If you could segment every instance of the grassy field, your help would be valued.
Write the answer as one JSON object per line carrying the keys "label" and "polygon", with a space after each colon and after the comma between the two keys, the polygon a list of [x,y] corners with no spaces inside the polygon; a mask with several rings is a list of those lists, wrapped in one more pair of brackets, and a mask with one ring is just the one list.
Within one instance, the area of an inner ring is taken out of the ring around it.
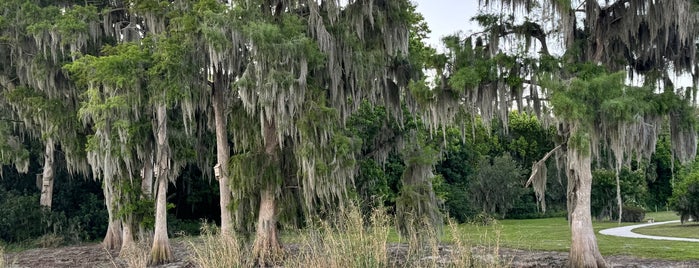
{"label": "grassy field", "polygon": [[664,236],[674,237],[695,238],[699,239],[699,223],[695,222],[685,223],[686,224],[676,223],[659,225],[634,229],[633,232],[641,234],[649,235]]}
{"label": "grassy field", "polygon": [[[494,245],[498,242],[501,247],[505,247],[531,250],[568,251],[570,244],[570,233],[568,222],[563,218],[551,218],[547,219],[515,220],[501,220],[498,225],[484,227],[466,224],[460,226],[460,230],[469,243],[481,245]],[[603,255],[628,255],[640,257],[679,260],[697,259],[696,254],[699,250],[699,243],[623,238],[598,234],[599,230],[620,226],[615,222],[599,222],[593,221],[593,226],[597,236],[598,244]],[[651,217],[658,221],[675,220],[680,218],[673,212],[662,212],[658,213],[649,213],[647,217]],[[634,224],[632,223],[624,223],[621,226]]]}

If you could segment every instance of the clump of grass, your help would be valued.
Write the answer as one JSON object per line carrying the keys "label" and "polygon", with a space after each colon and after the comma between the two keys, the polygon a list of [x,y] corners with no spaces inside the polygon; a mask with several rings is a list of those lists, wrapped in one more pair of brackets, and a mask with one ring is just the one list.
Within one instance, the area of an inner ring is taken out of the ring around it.
{"label": "clump of grass", "polygon": [[468,223],[472,227],[476,227],[479,231],[480,242],[476,242],[480,246],[473,248],[470,247],[464,242],[469,240],[467,233],[454,222],[450,219],[449,224],[450,232],[454,250],[452,253],[453,267],[486,267],[490,268],[505,267],[512,267],[512,258],[508,259],[502,258],[500,254],[502,226],[498,220],[489,221],[488,225],[483,225],[481,221]]}
{"label": "clump of grass", "polygon": [[201,229],[200,242],[196,242],[192,240],[188,241],[192,252],[192,260],[198,267],[217,268],[248,267],[252,267],[254,263],[251,250],[245,250],[251,248],[246,246],[237,235],[233,233],[225,235],[221,235],[219,229],[214,225],[203,223]]}
{"label": "clump of grass", "polygon": [[54,233],[50,233],[41,236],[34,241],[35,247],[44,248],[54,248],[59,247],[65,244],[65,241],[63,237],[55,234]]}
{"label": "clump of grass", "polygon": [[[420,267],[438,267],[441,259],[439,242],[437,233],[438,231],[427,218],[421,220],[415,219],[408,219],[401,238],[406,239],[408,246],[405,258],[401,266]],[[400,261],[395,264],[399,265]]]}
{"label": "clump of grass", "polygon": [[4,268],[5,266],[5,259],[4,248],[1,244],[0,247],[0,268]]}
{"label": "clump of grass", "polygon": [[149,260],[150,246],[149,248],[150,243],[146,241],[139,241],[121,250],[119,257],[125,263],[128,268],[143,268],[147,267]]}
{"label": "clump of grass", "polygon": [[474,260],[472,254],[470,246],[466,244],[465,240],[463,233],[459,231],[458,225],[453,219],[449,219],[448,224],[449,229],[452,241],[452,249],[450,253],[450,258],[452,262],[452,267],[473,267]]}
{"label": "clump of grass", "polygon": [[287,258],[284,267],[328,267],[332,268],[361,267],[388,267],[387,248],[387,241],[391,226],[391,221],[384,208],[377,208],[373,210],[367,222],[364,218],[359,208],[355,205],[352,205],[340,212],[334,221],[321,220],[313,224],[306,232],[302,232],[298,253]]}

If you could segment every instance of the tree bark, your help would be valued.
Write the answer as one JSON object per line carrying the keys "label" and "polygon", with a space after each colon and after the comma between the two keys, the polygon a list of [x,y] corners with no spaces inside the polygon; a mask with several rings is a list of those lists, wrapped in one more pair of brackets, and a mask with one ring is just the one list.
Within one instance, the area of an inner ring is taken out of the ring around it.
{"label": "tree bark", "polygon": [[590,204],[591,200],[591,189],[592,181],[590,152],[580,152],[578,148],[567,147],[567,153],[568,199],[568,207],[572,236],[569,257],[569,267],[606,267],[606,263],[599,251],[592,225]]}
{"label": "tree bark", "polygon": [[621,195],[620,182],[619,172],[620,173],[618,166],[615,174],[616,180],[616,194],[618,209],[618,224],[621,224],[622,220],[623,208],[623,203]]}
{"label": "tree bark", "polygon": [[116,212],[117,212],[113,179],[112,177],[106,176],[104,177],[103,192],[105,197],[105,201],[108,214],[108,226],[106,234],[102,244],[107,249],[117,249],[122,243],[121,239],[122,231],[121,221],[116,216]]}
{"label": "tree bark", "polygon": [[221,74],[217,72],[216,75],[217,77],[212,87],[212,102],[214,113],[217,151],[217,164],[214,168],[216,172],[216,177],[219,182],[220,203],[221,217],[221,235],[229,235],[233,230],[232,216],[230,211],[231,195],[232,193],[229,187],[228,164],[230,157],[230,148],[228,143],[227,130],[227,122],[225,114],[224,100],[224,91],[225,87],[221,78]]}
{"label": "tree bark", "polygon": [[142,170],[141,193],[141,199],[148,199],[152,198],[153,184],[153,161],[152,156],[153,155],[149,154],[144,163]]}
{"label": "tree bark", "polygon": [[[153,182],[153,163],[152,154],[149,154],[144,163],[142,171],[141,192],[141,200],[152,200]],[[152,230],[148,231],[143,224],[139,224],[142,219],[139,219],[138,230],[138,237],[139,241],[144,241],[148,238],[152,236]]]}
{"label": "tree bark", "polygon": [[157,111],[157,155],[156,159],[157,163],[157,172],[156,177],[158,184],[156,202],[155,231],[151,253],[150,264],[160,264],[170,262],[173,258],[169,243],[167,228],[167,207],[166,202],[168,185],[169,165],[170,156],[167,135],[167,119],[166,108],[164,104],[159,104]]}
{"label": "tree bark", "polygon": [[134,243],[132,227],[133,223],[132,217],[131,215],[127,215],[122,222],[122,242],[120,251],[119,255],[121,256],[124,252],[134,246],[135,243]]}
{"label": "tree bark", "polygon": [[52,206],[52,198],[54,183],[54,164],[55,146],[52,138],[48,138],[45,144],[44,164],[43,169],[41,187],[40,205],[45,208],[50,210]]}
{"label": "tree bark", "polygon": [[275,195],[276,185],[270,184],[261,191],[261,195],[255,243],[253,248],[253,252],[258,261],[260,266],[264,266],[273,260],[281,250],[281,246],[278,239],[278,234],[276,226],[277,220],[276,202]]}
{"label": "tree bark", "polygon": [[[276,178],[265,178],[265,185],[261,190],[259,211],[255,242],[253,248],[253,253],[260,266],[265,266],[274,259],[281,250],[281,244],[279,243],[277,229],[276,225],[277,221],[276,194],[277,185],[276,184]],[[277,132],[274,120],[264,120],[264,132],[265,152],[268,158],[268,164],[273,168],[280,168],[278,158],[278,154],[279,142],[277,138]]]}

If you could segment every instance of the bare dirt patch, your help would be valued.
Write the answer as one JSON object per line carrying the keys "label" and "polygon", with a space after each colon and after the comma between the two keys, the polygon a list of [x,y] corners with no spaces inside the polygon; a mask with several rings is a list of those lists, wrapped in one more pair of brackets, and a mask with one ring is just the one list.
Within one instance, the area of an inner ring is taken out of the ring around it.
{"label": "bare dirt patch", "polygon": [[[5,254],[5,259],[9,267],[18,268],[54,267],[58,268],[79,267],[127,267],[126,262],[118,257],[118,251],[108,251],[98,244],[83,245],[55,248],[44,248],[27,250],[22,252]],[[510,267],[566,267],[567,253],[563,252],[530,251],[511,249],[499,249],[497,258],[491,249],[488,249],[473,247],[474,258],[484,261],[498,261]],[[699,267],[699,260],[685,261],[677,261],[649,259],[627,256],[605,256],[610,267]],[[190,253],[187,242],[179,241],[172,241],[172,248],[175,255],[175,262],[154,267],[158,268],[197,267],[189,258]],[[440,246],[438,251],[440,256],[430,256],[418,257],[427,264],[435,263],[441,266],[448,266],[452,255],[451,246]],[[408,250],[406,245],[395,244],[389,247],[389,257],[394,265],[401,266],[402,260],[406,258]],[[290,245],[286,248],[293,254],[294,246]]]}

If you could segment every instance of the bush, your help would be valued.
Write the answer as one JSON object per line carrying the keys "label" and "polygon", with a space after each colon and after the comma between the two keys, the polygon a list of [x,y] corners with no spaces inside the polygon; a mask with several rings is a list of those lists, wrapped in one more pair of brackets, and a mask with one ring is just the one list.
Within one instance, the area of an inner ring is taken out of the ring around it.
{"label": "bush", "polygon": [[483,212],[493,215],[498,215],[502,218],[506,218],[508,213],[514,206],[526,191],[522,186],[522,180],[525,173],[512,158],[509,154],[496,157],[491,160],[485,159],[480,161],[478,170],[474,179],[469,186],[471,200],[473,203],[473,207],[482,208]]}
{"label": "bush", "polygon": [[6,191],[0,188],[0,240],[10,243],[29,242],[34,246],[45,247],[59,246],[65,244],[73,244],[88,240],[99,239],[106,232],[106,215],[103,202],[92,194],[86,195],[83,203],[76,204],[80,207],[71,217],[67,212],[59,210],[60,205],[51,212],[40,207],[38,194],[22,194],[15,191]]}
{"label": "bush", "polygon": [[39,194],[27,195],[22,195],[13,191],[6,191],[0,188],[0,239],[8,243],[13,243],[25,241],[41,236],[43,233],[40,223],[42,219],[42,212],[39,207]]}
{"label": "bush", "polygon": [[488,226],[498,222],[496,219],[490,215],[484,212],[481,212],[472,218],[470,222],[472,224],[480,226]]}
{"label": "bush", "polygon": [[621,221],[624,222],[642,222],[645,217],[645,209],[639,207],[631,206],[623,206],[622,211],[622,217]]}
{"label": "bush", "polygon": [[699,172],[689,174],[680,184],[678,184],[673,193],[670,203],[672,207],[681,217],[682,224],[690,218],[699,219]]}

